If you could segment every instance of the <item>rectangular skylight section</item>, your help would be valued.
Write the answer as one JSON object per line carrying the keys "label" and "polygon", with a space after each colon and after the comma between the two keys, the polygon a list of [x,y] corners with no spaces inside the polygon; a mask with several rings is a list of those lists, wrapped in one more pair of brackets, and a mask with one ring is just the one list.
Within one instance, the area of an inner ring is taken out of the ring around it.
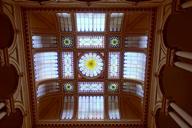
{"label": "rectangular skylight section", "polygon": [[99,120],[104,119],[104,97],[102,96],[79,96],[78,99],[79,99],[78,102],[78,119],[82,120],[86,119],[87,120]]}
{"label": "rectangular skylight section", "polygon": [[119,77],[120,70],[119,72],[120,68],[120,52],[109,52],[109,56],[108,60],[109,58],[108,62],[109,60],[108,65],[109,66],[108,69],[109,67],[108,72],[108,78],[116,79],[120,78]]}
{"label": "rectangular skylight section", "polygon": [[73,52],[63,52],[62,55],[63,70],[63,78],[68,79],[73,79],[74,77],[74,68],[73,64],[74,66],[73,59]]}
{"label": "rectangular skylight section", "polygon": [[35,48],[53,48],[57,47],[56,37],[54,36],[42,36],[34,35],[36,36],[32,36],[32,47]]}
{"label": "rectangular skylight section", "polygon": [[143,48],[147,48],[148,40],[148,36],[129,36],[125,38],[125,47],[132,47]]}
{"label": "rectangular skylight section", "polygon": [[110,16],[110,31],[113,32],[117,32],[121,31],[122,22],[124,14],[125,13],[111,13]]}
{"label": "rectangular skylight section", "polygon": [[126,82],[124,83],[123,84],[123,91],[125,92],[134,94],[141,97],[144,97],[144,94],[143,85],[134,83]]}
{"label": "rectangular skylight section", "polygon": [[104,83],[102,82],[79,82],[78,85],[78,92],[81,93],[100,93],[104,92]]}
{"label": "rectangular skylight section", "polygon": [[104,13],[76,13],[76,21],[77,31],[80,32],[104,32],[105,28],[105,18],[106,14]]}
{"label": "rectangular skylight section", "polygon": [[61,31],[64,32],[71,32],[72,30],[72,23],[71,14],[69,13],[57,13],[58,19],[59,17]]}
{"label": "rectangular skylight section", "polygon": [[61,119],[69,120],[73,118],[74,108],[74,97],[72,96],[64,96],[63,110]]}
{"label": "rectangular skylight section", "polygon": [[132,79],[144,81],[145,75],[145,71],[146,59],[146,55],[144,53],[130,52],[125,52],[124,55],[124,66],[123,77],[128,79]]}
{"label": "rectangular skylight section", "polygon": [[109,119],[112,120],[110,119],[115,120],[120,119],[119,107],[118,102],[118,96],[109,96],[108,98],[109,112]]}
{"label": "rectangular skylight section", "polygon": [[37,97],[43,96],[49,93],[51,93],[58,92],[60,88],[58,83],[56,82],[52,82],[50,83],[46,83],[39,85],[38,86],[37,93],[36,91]]}
{"label": "rectangular skylight section", "polygon": [[37,81],[41,80],[48,79],[58,78],[58,57],[57,52],[40,52],[42,53],[38,53],[34,54],[34,62],[35,76],[35,80]]}
{"label": "rectangular skylight section", "polygon": [[104,36],[77,36],[77,48],[104,48]]}

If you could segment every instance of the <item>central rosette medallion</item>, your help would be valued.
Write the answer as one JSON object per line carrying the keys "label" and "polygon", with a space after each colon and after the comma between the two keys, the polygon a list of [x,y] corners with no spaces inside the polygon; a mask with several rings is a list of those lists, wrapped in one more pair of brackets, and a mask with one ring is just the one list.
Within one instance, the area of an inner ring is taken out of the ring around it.
{"label": "central rosette medallion", "polygon": [[82,75],[86,77],[91,78],[98,77],[101,73],[103,71],[103,67],[104,65],[102,57],[99,54],[90,52],[91,53],[86,53],[81,56],[79,60],[78,67],[79,65],[79,69]]}

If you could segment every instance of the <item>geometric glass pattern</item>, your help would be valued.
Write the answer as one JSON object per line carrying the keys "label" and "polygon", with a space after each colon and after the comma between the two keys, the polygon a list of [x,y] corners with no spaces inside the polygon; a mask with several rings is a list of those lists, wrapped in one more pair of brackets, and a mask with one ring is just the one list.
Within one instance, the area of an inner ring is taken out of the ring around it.
{"label": "geometric glass pattern", "polygon": [[110,16],[110,31],[113,32],[117,32],[121,31],[121,27],[124,14],[125,13],[111,13]]}
{"label": "geometric glass pattern", "polygon": [[69,13],[57,13],[58,19],[59,17],[61,31],[64,32],[71,32],[72,30],[72,25],[71,14]]}
{"label": "geometric glass pattern", "polygon": [[67,92],[72,92],[74,88],[72,83],[68,82],[64,84],[64,91]]}
{"label": "geometric glass pattern", "polygon": [[35,53],[34,56],[34,61],[35,77],[35,81],[43,80],[47,79],[51,79],[58,78],[58,57],[57,52],[38,52],[40,53]]}
{"label": "geometric glass pattern", "polygon": [[108,91],[111,92],[117,92],[118,90],[118,83],[112,82],[108,84]]}
{"label": "geometric glass pattern", "polygon": [[96,120],[99,120],[104,119],[104,97],[102,96],[79,96],[78,99],[78,119]]}
{"label": "geometric glass pattern", "polygon": [[136,94],[138,96],[143,97],[144,95],[143,85],[135,83],[128,82],[124,82],[123,85],[123,91],[129,93]]}
{"label": "geometric glass pattern", "polygon": [[76,13],[76,21],[77,31],[80,32],[104,32],[105,28],[105,13]]}
{"label": "geometric glass pattern", "polygon": [[81,93],[100,93],[104,92],[104,83],[102,82],[78,82],[78,92]]}
{"label": "geometric glass pattern", "polygon": [[108,78],[117,79],[119,78],[120,70],[120,52],[109,52],[109,55],[108,60],[109,58],[108,63],[108,67],[109,65],[108,70]]}
{"label": "geometric glass pattern", "polygon": [[42,36],[34,35],[36,36],[32,36],[32,47],[35,48],[48,48],[48,47],[52,48],[57,47],[56,37],[54,36],[44,36],[40,35]]}
{"label": "geometric glass pattern", "polygon": [[73,38],[70,36],[64,36],[66,37],[62,37],[62,44],[64,48],[71,48],[72,47],[74,42],[73,43]]}
{"label": "geometric glass pattern", "polygon": [[123,77],[127,79],[133,79],[137,80],[144,81],[145,71],[146,59],[146,55],[144,53],[130,52],[125,52],[124,55],[124,66]]}
{"label": "geometric glass pattern", "polygon": [[109,119],[114,120],[120,119],[119,105],[118,102],[118,96],[108,96],[108,105],[109,109],[108,107],[109,111]]}
{"label": "geometric glass pattern", "polygon": [[109,40],[109,45],[111,48],[115,48],[119,47],[120,43],[120,38],[116,36],[112,36],[114,37],[110,37]]}
{"label": "geometric glass pattern", "polygon": [[74,68],[73,64],[74,66],[73,61],[73,52],[62,52],[62,56],[63,68],[63,78],[68,79],[73,79],[74,77]]}
{"label": "geometric glass pattern", "polygon": [[90,52],[91,53],[86,53],[81,56],[78,63],[79,70],[83,76],[87,78],[91,78],[98,77],[101,73],[103,71],[103,67],[104,65],[103,60],[101,56],[99,54]]}
{"label": "geometric glass pattern", "polygon": [[100,48],[104,48],[104,36],[77,36],[77,48],[98,48],[96,49]]}
{"label": "geometric glass pattern", "polygon": [[74,108],[74,97],[72,96],[64,96],[63,109],[61,120],[62,119],[68,120],[73,118]]}
{"label": "geometric glass pattern", "polygon": [[125,37],[125,47],[132,47],[143,48],[147,48],[148,38],[148,36],[127,36],[129,37]]}

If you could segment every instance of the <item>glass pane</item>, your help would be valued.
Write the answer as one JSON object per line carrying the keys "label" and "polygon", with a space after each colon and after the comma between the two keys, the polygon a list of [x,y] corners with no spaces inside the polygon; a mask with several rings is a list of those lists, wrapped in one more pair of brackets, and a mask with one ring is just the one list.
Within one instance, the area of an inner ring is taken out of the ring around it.
{"label": "glass pane", "polygon": [[36,81],[41,80],[47,79],[58,78],[58,57],[57,52],[41,52],[43,53],[38,53],[34,54],[34,61],[35,75],[35,79]]}
{"label": "glass pane", "polygon": [[124,55],[124,69],[123,76],[124,78],[133,79],[144,81],[145,71],[146,59],[146,55],[144,53],[130,52],[125,52]]}
{"label": "glass pane", "polygon": [[64,84],[64,91],[67,92],[73,92],[74,88],[72,83],[70,82],[68,82]]}
{"label": "glass pane", "polygon": [[52,36],[40,36],[34,35],[36,36],[32,36],[32,47],[35,48],[53,48],[57,47],[56,37]]}
{"label": "glass pane", "polygon": [[70,79],[74,78],[74,71],[73,56],[73,52],[63,52],[62,55],[63,70],[63,77],[66,79]]}
{"label": "glass pane", "polygon": [[109,59],[108,66],[109,66],[108,73],[108,78],[114,79],[118,79],[119,78],[120,68],[120,52],[109,52]]}
{"label": "glass pane", "polygon": [[43,96],[49,93],[58,92],[60,88],[59,89],[59,84],[56,82],[49,82],[51,83],[46,83],[38,85],[37,92],[36,91],[37,97]]}
{"label": "glass pane", "polygon": [[144,97],[144,93],[143,86],[140,84],[134,83],[126,82],[124,83],[123,84],[123,91],[129,93],[135,94],[141,97]]}
{"label": "glass pane", "polygon": [[78,102],[78,119],[104,119],[104,97],[102,96],[79,96],[78,99],[79,99]]}
{"label": "glass pane", "polygon": [[59,19],[60,23],[61,31],[66,32],[71,32],[72,30],[72,25],[71,14],[69,13],[57,13],[57,15]]}
{"label": "glass pane", "polygon": [[72,96],[64,96],[63,110],[61,119],[67,119],[65,120],[69,119],[72,119],[73,118],[74,108],[74,97]]}
{"label": "glass pane", "polygon": [[112,82],[108,84],[108,91],[111,92],[117,92],[118,90],[118,83]]}
{"label": "glass pane", "polygon": [[121,26],[124,14],[125,13],[111,13],[110,16],[110,31],[115,32],[119,32],[121,30]]}
{"label": "glass pane", "polygon": [[103,32],[105,29],[105,13],[76,13],[76,17],[77,29],[78,32]]}
{"label": "glass pane", "polygon": [[101,55],[100,54],[89,52],[91,53],[86,53],[81,56],[78,63],[79,70],[82,76],[86,78],[92,78],[90,79],[98,77],[102,74],[104,67],[104,61]]}
{"label": "glass pane", "polygon": [[148,38],[148,36],[129,36],[125,38],[125,47],[134,47],[143,48],[147,48]]}
{"label": "glass pane", "polygon": [[110,37],[109,40],[109,47],[114,48],[118,48],[120,45],[120,38],[117,36],[112,36],[114,37]]}
{"label": "glass pane", "polygon": [[104,36],[77,36],[77,48],[104,48]]}
{"label": "glass pane", "polygon": [[104,83],[102,82],[79,82],[78,85],[78,92],[81,93],[88,93],[86,92],[93,93],[104,92]]}
{"label": "glass pane", "polygon": [[119,107],[118,102],[118,96],[109,96],[108,98],[109,112],[109,119],[120,119]]}
{"label": "glass pane", "polygon": [[69,48],[73,47],[74,43],[73,41],[73,37],[69,36],[64,36],[66,37],[62,37],[62,46],[65,48]]}

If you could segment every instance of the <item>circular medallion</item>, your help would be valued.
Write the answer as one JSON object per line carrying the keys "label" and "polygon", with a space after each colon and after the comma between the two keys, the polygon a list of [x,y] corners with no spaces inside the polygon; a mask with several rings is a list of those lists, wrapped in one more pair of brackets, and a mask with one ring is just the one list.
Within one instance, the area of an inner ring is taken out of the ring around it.
{"label": "circular medallion", "polygon": [[83,76],[90,78],[98,77],[101,73],[103,70],[104,63],[102,62],[104,62],[102,58],[99,54],[95,53],[86,53],[84,54],[80,57],[78,65],[79,69],[79,70]]}

